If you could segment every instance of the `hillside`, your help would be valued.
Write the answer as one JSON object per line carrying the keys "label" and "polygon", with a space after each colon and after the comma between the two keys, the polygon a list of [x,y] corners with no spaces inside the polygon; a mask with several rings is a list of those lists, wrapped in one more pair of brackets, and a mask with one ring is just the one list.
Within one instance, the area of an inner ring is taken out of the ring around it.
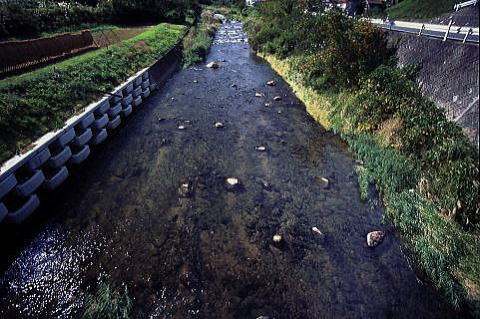
{"label": "hillside", "polygon": [[386,12],[388,16],[393,19],[414,20],[426,20],[437,17],[453,10],[454,5],[460,1],[457,0],[404,0],[398,4],[387,9]]}

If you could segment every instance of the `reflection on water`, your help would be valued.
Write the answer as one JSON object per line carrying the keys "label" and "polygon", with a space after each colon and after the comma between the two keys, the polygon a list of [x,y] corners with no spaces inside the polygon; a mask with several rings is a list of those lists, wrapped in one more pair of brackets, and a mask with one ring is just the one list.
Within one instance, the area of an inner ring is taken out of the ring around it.
{"label": "reflection on water", "polygon": [[[44,218],[31,228],[35,238],[9,255],[11,259],[1,279],[0,302],[4,317],[77,317],[85,291],[92,291],[99,278],[116,287],[126,283],[134,303],[133,318],[256,318],[263,315],[272,318],[440,318],[455,315],[428,286],[422,284],[408,264],[393,230],[381,223],[382,209],[360,201],[354,160],[338,137],[324,130],[313,121],[285,83],[265,64],[251,57],[248,43],[235,40],[243,37],[239,23],[229,23],[221,29],[208,59],[219,61],[220,69],[212,70],[200,65],[177,73],[159,93],[149,99],[109,142],[96,150],[95,154],[56,196],[37,213]],[[388,231],[385,241],[374,250],[366,246],[365,235],[376,228]],[[233,189],[225,183],[228,177],[238,178],[242,187]],[[19,230],[3,228],[0,237],[7,238]],[[275,234],[283,236],[280,244],[272,241]],[[275,79],[278,85],[271,87],[265,84]],[[215,122],[223,122],[224,128],[215,128]],[[273,101],[273,96],[282,96],[282,101]],[[312,231],[316,226],[325,236]],[[264,146],[266,151],[258,152],[257,146]],[[322,176],[331,182],[325,187]]]}

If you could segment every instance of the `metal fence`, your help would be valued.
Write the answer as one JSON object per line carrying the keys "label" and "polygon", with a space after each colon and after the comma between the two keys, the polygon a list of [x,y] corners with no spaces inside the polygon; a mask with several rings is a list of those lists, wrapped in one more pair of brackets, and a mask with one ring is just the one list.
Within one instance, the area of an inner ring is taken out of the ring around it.
{"label": "metal fence", "polygon": [[22,73],[27,70],[32,69],[40,65],[44,65],[50,63],[59,59],[64,58],[90,50],[98,48],[90,31],[83,31],[77,34],[63,34],[45,38],[30,40],[4,42],[0,43],[0,77]]}
{"label": "metal fence", "polygon": [[457,11],[461,9],[469,6],[476,5],[478,4],[478,0],[470,0],[472,1],[468,1],[454,5],[454,10]]}
{"label": "metal fence", "polygon": [[431,37],[441,39],[444,41],[451,40],[456,41],[460,41],[464,43],[470,43],[479,44],[480,34],[479,27],[475,28],[462,26],[457,26],[453,25],[453,20],[447,25],[420,23],[400,21],[377,19],[368,19],[370,22],[383,29],[400,32],[414,34],[421,36]]}

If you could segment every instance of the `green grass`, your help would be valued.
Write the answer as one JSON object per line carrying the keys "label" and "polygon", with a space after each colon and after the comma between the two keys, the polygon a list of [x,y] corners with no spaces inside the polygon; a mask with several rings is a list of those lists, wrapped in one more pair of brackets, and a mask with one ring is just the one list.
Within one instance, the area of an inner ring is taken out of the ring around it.
{"label": "green grass", "polygon": [[[399,149],[385,145],[384,132],[364,132],[352,126],[352,115],[346,106],[354,101],[358,93],[354,91],[344,91],[336,92],[315,90],[307,86],[301,76],[292,66],[298,57],[287,58],[282,60],[272,55],[262,54],[275,70],[290,84],[297,95],[306,105],[307,110],[315,120],[327,128],[336,130],[348,143],[352,151],[365,163],[357,168],[360,190],[363,200],[368,198],[369,185],[374,184],[381,193],[386,212],[386,217],[390,219],[399,231],[407,245],[413,253],[417,265],[424,271],[435,287],[445,295],[454,307],[461,307],[467,303],[474,316],[480,315],[480,237],[478,231],[467,231],[454,220],[441,213],[437,202],[424,196],[420,182],[424,176],[440,170],[439,165],[425,166],[426,159],[415,156],[407,155]],[[472,177],[465,177],[464,183],[471,182]],[[458,195],[446,193],[445,197],[455,197]],[[478,194],[478,181],[477,188],[470,191]],[[456,185],[454,181],[448,181],[450,186]],[[448,161],[448,155],[443,160]]]}
{"label": "green grass", "polygon": [[130,311],[132,306],[132,302],[128,295],[128,291],[126,285],[123,292],[121,293],[112,289],[108,284],[101,283],[94,294],[87,295],[85,301],[84,312],[81,318],[84,319],[128,319],[130,316]]}
{"label": "green grass", "polygon": [[443,14],[453,11],[453,8],[456,3],[463,2],[458,0],[404,0],[398,4],[387,9],[386,13],[389,17],[393,19],[416,20],[425,20],[437,17]]}
{"label": "green grass", "polygon": [[185,26],[166,24],[160,24],[135,37],[117,44],[108,48],[102,49],[26,74],[0,81],[0,163],[27,148],[33,141],[49,131],[63,126],[65,121],[74,114],[82,111],[85,106],[104,95],[98,91],[109,91],[132,75],[156,61],[161,55],[177,44],[186,30]]}
{"label": "green grass", "polygon": [[184,48],[183,53],[183,67],[185,68],[197,63],[201,63],[206,59],[213,41],[213,37],[220,22],[213,19],[213,11],[204,8],[199,23],[191,28],[184,40],[183,44]]}

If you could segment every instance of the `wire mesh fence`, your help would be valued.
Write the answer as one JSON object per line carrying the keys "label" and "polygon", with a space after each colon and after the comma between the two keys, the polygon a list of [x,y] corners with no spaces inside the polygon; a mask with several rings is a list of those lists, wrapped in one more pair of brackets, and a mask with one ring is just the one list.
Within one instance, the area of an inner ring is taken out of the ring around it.
{"label": "wire mesh fence", "polygon": [[76,34],[62,34],[44,38],[29,40],[4,42],[0,43],[0,76],[4,77],[9,75],[18,74],[55,61],[91,50],[99,47],[95,42],[91,32],[87,30]]}
{"label": "wire mesh fence", "polygon": [[0,79],[10,76],[17,75],[37,69],[92,50],[103,48],[133,37],[145,31],[148,27],[136,27],[134,28],[108,28],[93,30],[86,30],[79,32],[66,33],[62,34],[38,39],[15,41],[0,42]]}

